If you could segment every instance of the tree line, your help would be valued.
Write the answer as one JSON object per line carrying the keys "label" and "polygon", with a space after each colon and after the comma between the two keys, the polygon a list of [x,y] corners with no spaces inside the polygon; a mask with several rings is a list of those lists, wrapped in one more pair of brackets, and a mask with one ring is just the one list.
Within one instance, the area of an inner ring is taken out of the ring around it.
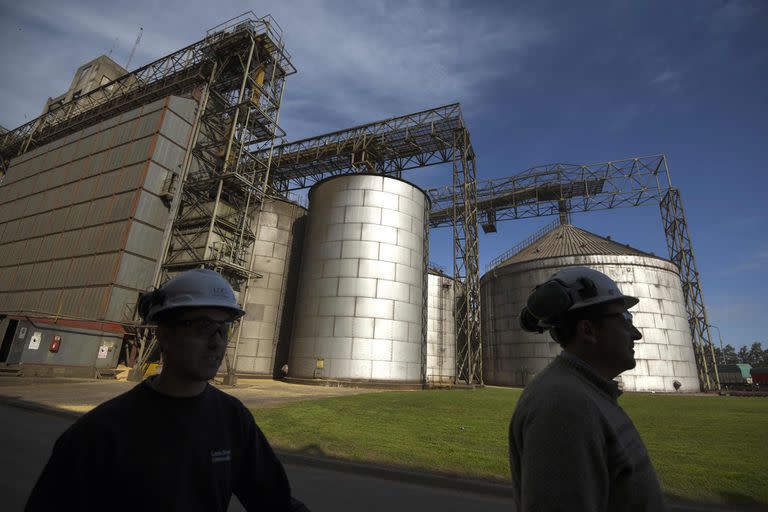
{"label": "tree line", "polygon": [[753,367],[768,367],[768,347],[764,350],[761,342],[754,342],[750,348],[743,346],[737,351],[732,345],[728,344],[724,348],[716,347],[714,348],[716,359],[719,364],[727,364],[744,363],[749,364]]}

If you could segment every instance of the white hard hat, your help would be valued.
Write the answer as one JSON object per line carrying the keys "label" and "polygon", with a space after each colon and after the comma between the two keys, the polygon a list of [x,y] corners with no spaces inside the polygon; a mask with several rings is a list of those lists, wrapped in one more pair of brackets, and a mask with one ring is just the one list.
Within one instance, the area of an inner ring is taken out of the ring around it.
{"label": "white hard hat", "polygon": [[622,293],[615,281],[606,275],[596,270],[586,267],[569,267],[554,274],[544,283],[536,287],[527,299],[527,306],[521,314],[521,326],[526,330],[535,330],[540,332],[544,329],[557,326],[564,314],[600,304],[615,302],[621,302],[625,308],[629,309],[638,303],[639,299]]}
{"label": "white hard hat", "polygon": [[160,313],[182,308],[197,308],[204,307],[225,309],[238,317],[243,316],[245,312],[238,303],[231,285],[218,273],[212,270],[204,269],[194,269],[178,274],[158,289],[142,295],[139,301],[139,313],[147,323],[154,322]]}

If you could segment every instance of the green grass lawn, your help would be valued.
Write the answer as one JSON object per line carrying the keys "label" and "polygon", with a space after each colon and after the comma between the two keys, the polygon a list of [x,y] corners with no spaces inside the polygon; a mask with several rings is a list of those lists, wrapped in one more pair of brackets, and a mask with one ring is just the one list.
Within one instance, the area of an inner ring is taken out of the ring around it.
{"label": "green grass lawn", "polygon": [[[495,479],[508,479],[507,438],[508,423],[521,390],[488,388],[479,390],[443,390],[376,393],[314,400],[253,410],[257,422],[275,447],[356,460]],[[700,501],[734,503],[768,503],[768,400],[759,398],[645,395],[622,395],[620,402],[634,421],[645,441],[665,491],[670,495]]]}

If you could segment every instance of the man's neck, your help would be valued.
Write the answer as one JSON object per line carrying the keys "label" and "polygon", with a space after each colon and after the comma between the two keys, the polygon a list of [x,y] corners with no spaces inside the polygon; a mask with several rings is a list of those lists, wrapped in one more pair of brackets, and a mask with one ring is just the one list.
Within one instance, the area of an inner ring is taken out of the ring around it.
{"label": "man's neck", "polygon": [[612,368],[606,368],[605,364],[600,360],[590,356],[590,354],[576,348],[567,347],[563,351],[575,356],[585,363],[596,373],[600,376],[609,381],[613,380],[621,372],[617,372]]}
{"label": "man's neck", "polygon": [[207,381],[198,381],[180,378],[171,372],[164,369],[156,378],[149,382],[155,390],[166,395],[176,397],[190,397],[199,395],[204,391],[207,385]]}

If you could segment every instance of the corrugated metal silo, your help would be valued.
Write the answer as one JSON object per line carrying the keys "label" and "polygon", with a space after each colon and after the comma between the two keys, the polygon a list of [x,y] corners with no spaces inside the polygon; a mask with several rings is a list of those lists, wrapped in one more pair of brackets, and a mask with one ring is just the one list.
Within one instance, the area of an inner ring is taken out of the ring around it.
{"label": "corrugated metal silo", "polygon": [[410,183],[390,177],[357,174],[332,177],[316,184],[310,191],[310,204],[290,354],[289,373],[290,378],[386,382],[393,383],[418,383],[424,380],[427,252],[426,243],[426,217],[430,202],[424,192]]}
{"label": "corrugated metal silo", "polygon": [[427,362],[426,377],[429,384],[452,384],[455,378],[456,350],[456,327],[454,313],[456,299],[462,292],[456,288],[460,286],[453,278],[431,269],[428,276],[428,293]]}
{"label": "corrugated metal silo", "polygon": [[549,336],[523,332],[518,325],[519,314],[531,290],[559,270],[571,266],[588,266],[604,273],[616,281],[624,293],[638,297],[641,302],[631,310],[635,324],[644,337],[635,344],[636,368],[620,375],[624,390],[674,392],[673,381],[680,381],[683,393],[699,391],[697,372],[683,294],[676,266],[669,261],[598,236],[565,223],[557,227],[484,275],[481,280],[483,358],[484,381],[489,384],[518,386],[524,385],[562,350]]}
{"label": "corrugated metal silo", "polygon": [[288,361],[288,346],[296,294],[306,209],[290,201],[272,198],[266,200],[260,210],[255,213],[253,223],[256,230],[256,240],[252,246],[253,255],[250,270],[260,273],[263,277],[249,280],[247,296],[241,299],[245,306],[246,314],[242,321],[240,337],[230,348],[230,357],[233,362],[236,358],[236,368],[238,372],[269,376],[278,375],[279,368]]}

